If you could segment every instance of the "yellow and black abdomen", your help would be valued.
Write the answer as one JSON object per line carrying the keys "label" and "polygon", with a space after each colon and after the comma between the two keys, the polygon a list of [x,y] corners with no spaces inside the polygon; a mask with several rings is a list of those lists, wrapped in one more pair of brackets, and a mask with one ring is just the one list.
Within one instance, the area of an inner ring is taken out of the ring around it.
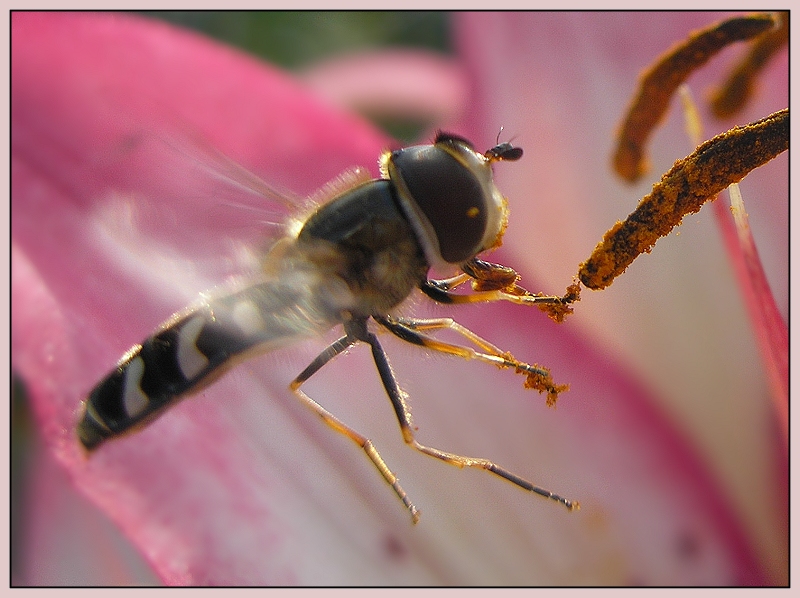
{"label": "yellow and black abdomen", "polygon": [[255,353],[261,353],[301,338],[317,335],[339,322],[340,305],[332,305],[331,297],[343,298],[331,290],[331,282],[322,280],[299,268],[285,271],[274,280],[242,289],[238,292],[211,300],[194,309],[178,314],[168,321],[153,335],[127,352],[114,370],[93,389],[85,401],[83,415],[77,429],[79,440],[88,449],[93,449],[106,440],[137,428],[156,417],[180,399],[204,388],[241,360]]}

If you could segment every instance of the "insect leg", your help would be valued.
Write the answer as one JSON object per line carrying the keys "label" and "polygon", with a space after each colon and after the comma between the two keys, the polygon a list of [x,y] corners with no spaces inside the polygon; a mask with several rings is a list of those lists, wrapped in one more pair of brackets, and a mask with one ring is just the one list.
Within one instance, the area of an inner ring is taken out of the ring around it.
{"label": "insect leg", "polygon": [[[503,351],[465,327],[449,318],[427,319],[396,319],[388,317],[374,317],[377,321],[391,332],[403,340],[439,352],[457,356],[467,360],[475,359],[492,364],[500,368],[513,368],[516,372],[526,376],[525,387],[547,393],[547,405],[554,406],[560,393],[568,389],[568,385],[555,385],[549,369],[536,365],[532,365],[519,361],[508,352]],[[441,341],[419,332],[423,331],[445,329],[454,331],[467,339],[483,351],[477,351],[471,348]]]}
{"label": "insect leg", "polygon": [[[504,301],[526,305],[536,305],[557,321],[563,321],[564,317],[572,312],[571,303],[579,300],[580,288],[577,284],[570,286],[564,296],[553,296],[535,295],[515,283],[521,278],[516,271],[509,267],[474,258],[462,265],[463,273],[449,279],[441,280],[426,280],[419,287],[429,298],[441,303],[452,304]],[[473,293],[465,294],[457,294],[450,291],[470,280]]]}
{"label": "insect leg", "polygon": [[328,347],[303,370],[291,383],[289,388],[299,400],[322,418],[325,423],[333,429],[349,438],[364,450],[369,458],[409,511],[411,515],[413,523],[417,523],[421,515],[400,485],[397,477],[388,467],[370,440],[349,427],[320,405],[300,389],[301,385],[332,359],[351,346],[359,339],[349,334],[339,339]]}
{"label": "insect leg", "polygon": [[448,304],[482,303],[498,301],[506,301],[523,305],[537,305],[550,304],[561,305],[569,302],[564,297],[536,295],[530,293],[521,287],[514,285],[511,292],[497,289],[489,290],[475,290],[471,293],[458,294],[450,292],[453,287],[442,285],[436,280],[426,280],[420,285],[420,289],[431,299],[439,303]]}
{"label": "insect leg", "polygon": [[[436,458],[460,468],[469,467],[487,470],[507,480],[524,489],[563,504],[569,510],[579,509],[579,503],[562,497],[532,483],[486,459],[461,456],[423,445],[415,439],[411,419],[411,413],[377,337],[372,333],[366,332],[365,336],[359,339],[371,345],[373,357],[384,387],[392,403],[399,422],[404,441],[417,451]],[[446,352],[462,356],[467,355],[455,349],[460,349],[468,353],[471,349],[443,343],[416,333],[410,326],[378,316],[375,320],[404,340],[438,350],[439,346]],[[449,327],[444,319],[440,321],[432,320],[420,321],[420,326]],[[497,357],[472,351],[476,356]],[[489,343],[480,339],[485,345],[492,347]],[[418,340],[409,340],[416,336]]]}

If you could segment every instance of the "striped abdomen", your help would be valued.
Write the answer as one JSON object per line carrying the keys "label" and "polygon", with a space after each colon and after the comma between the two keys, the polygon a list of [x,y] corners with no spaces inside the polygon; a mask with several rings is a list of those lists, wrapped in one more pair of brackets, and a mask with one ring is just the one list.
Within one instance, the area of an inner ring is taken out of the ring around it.
{"label": "striped abdomen", "polygon": [[250,287],[231,295],[215,299],[200,307],[174,317],[140,345],[134,347],[125,354],[115,369],[92,390],[85,402],[85,409],[77,430],[80,441],[88,449],[93,449],[107,439],[119,435],[153,419],[178,399],[201,389],[213,381],[250,352],[264,352],[298,338],[307,337],[328,329],[338,321],[339,310],[332,305],[329,286],[309,279],[301,273],[293,273],[284,279]]}

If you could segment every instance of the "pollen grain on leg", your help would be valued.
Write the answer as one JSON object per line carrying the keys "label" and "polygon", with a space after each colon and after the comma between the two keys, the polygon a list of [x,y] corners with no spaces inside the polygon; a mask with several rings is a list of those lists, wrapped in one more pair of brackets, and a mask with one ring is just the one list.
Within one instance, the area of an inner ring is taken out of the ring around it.
{"label": "pollen grain on leg", "polygon": [[549,316],[553,320],[559,323],[563,322],[566,316],[572,314],[574,310],[571,304],[580,300],[581,286],[576,278],[572,284],[568,286],[565,293],[561,298],[560,302],[536,304],[538,308]]}
{"label": "pollen grain on leg", "polygon": [[527,368],[517,368],[517,373],[522,373],[526,375],[526,379],[524,383],[525,388],[537,390],[541,393],[546,393],[547,397],[546,402],[548,407],[554,407],[558,399],[560,393],[565,392],[570,389],[568,384],[555,385],[549,370],[536,364]]}

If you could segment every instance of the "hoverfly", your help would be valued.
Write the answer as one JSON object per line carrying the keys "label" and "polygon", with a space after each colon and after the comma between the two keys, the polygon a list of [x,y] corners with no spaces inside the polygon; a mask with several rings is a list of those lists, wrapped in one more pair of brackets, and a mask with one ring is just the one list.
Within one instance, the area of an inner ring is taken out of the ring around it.
{"label": "hoverfly", "polygon": [[[335,195],[279,240],[266,252],[261,279],[232,293],[208,299],[171,317],[151,336],[128,351],[113,370],[89,393],[77,431],[79,440],[90,452],[105,442],[148,423],[185,396],[198,392],[247,356],[269,351],[290,341],[320,335],[339,325],[345,333],[321,353],[288,385],[294,396],[333,428],[360,446],[417,522],[420,514],[370,440],[342,422],[302,390],[303,383],[339,354],[360,341],[369,345],[381,380],[398,419],[404,441],[418,451],[456,466],[486,469],[524,489],[559,502],[572,511],[579,504],[537,486],[486,459],[465,457],[420,444],[413,435],[410,410],[375,333],[367,326],[370,319],[402,340],[440,352],[512,369],[540,382],[533,387],[556,394],[548,371],[519,361],[449,318],[409,319],[389,314],[417,288],[433,301],[449,304],[505,300],[524,305],[565,303],[566,298],[534,295],[515,284],[519,277],[512,269],[478,259],[478,255],[499,245],[507,220],[507,202],[493,182],[492,163],[520,159],[523,150],[504,142],[481,154],[464,138],[440,132],[433,143],[384,152],[380,159],[381,178],[365,181]],[[473,344],[476,348],[441,342],[428,333],[449,328]],[[427,278],[431,267],[460,267],[461,273],[444,281]],[[469,281],[472,293],[452,292]]]}

